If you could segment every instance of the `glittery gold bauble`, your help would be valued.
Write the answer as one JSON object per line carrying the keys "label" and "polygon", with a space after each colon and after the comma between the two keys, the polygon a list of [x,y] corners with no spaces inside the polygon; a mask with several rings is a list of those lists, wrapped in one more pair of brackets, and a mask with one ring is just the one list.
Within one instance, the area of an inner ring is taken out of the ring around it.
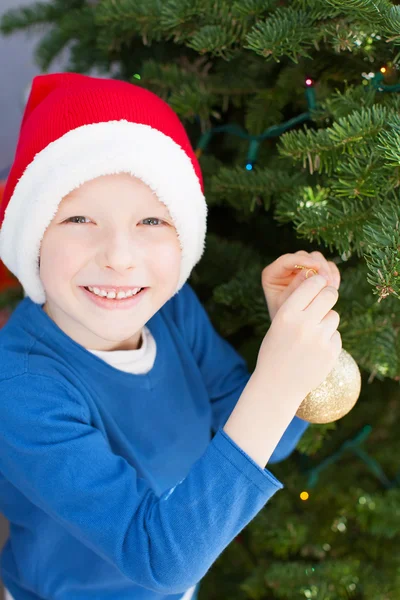
{"label": "glittery gold bauble", "polygon": [[303,401],[295,415],[311,423],[321,424],[333,422],[343,417],[353,408],[357,401],[360,394],[361,386],[361,376],[360,371],[356,362],[349,353],[342,348],[337,362],[332,370],[324,381],[316,388],[309,393]]}

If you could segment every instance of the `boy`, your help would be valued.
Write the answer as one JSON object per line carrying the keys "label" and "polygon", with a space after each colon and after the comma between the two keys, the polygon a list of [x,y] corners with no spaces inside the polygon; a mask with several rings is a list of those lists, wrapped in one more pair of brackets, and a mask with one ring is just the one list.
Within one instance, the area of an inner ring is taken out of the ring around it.
{"label": "boy", "polygon": [[[70,73],[35,76],[22,122],[18,145],[0,209],[0,258],[23,285],[25,297],[0,333],[0,417],[2,424],[0,440],[0,510],[10,522],[10,535],[1,554],[1,576],[13,600],[66,599],[196,600],[199,582],[223,550],[284,485],[247,455],[222,429],[250,378],[244,359],[217,333],[187,280],[204,251],[207,211],[200,168],[182,124],[169,106],[156,95],[131,83]],[[271,456],[270,464],[290,455],[309,424],[295,416]]]}

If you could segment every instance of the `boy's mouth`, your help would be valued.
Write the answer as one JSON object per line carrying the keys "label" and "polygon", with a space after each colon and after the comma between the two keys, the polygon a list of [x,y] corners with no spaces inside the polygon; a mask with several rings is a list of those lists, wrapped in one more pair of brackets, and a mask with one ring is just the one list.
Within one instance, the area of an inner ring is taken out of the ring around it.
{"label": "boy's mouth", "polygon": [[90,291],[87,286],[79,286],[88,296],[92,302],[98,306],[108,309],[127,309],[134,306],[139,303],[146,293],[149,288],[147,287],[143,288],[135,294],[124,298],[109,298],[105,296],[100,296]]}
{"label": "boy's mouth", "polygon": [[[108,298],[108,296],[100,294],[96,294],[94,291],[89,288],[89,286],[80,286],[82,287],[87,291],[92,294],[100,298],[111,299],[116,299],[118,300],[120,298],[114,297],[116,298]],[[125,299],[133,297],[137,295],[145,289],[148,289],[144,287],[141,287],[135,294],[131,294],[120,299],[124,299]],[[131,289],[135,289],[137,288],[133,288]]]}

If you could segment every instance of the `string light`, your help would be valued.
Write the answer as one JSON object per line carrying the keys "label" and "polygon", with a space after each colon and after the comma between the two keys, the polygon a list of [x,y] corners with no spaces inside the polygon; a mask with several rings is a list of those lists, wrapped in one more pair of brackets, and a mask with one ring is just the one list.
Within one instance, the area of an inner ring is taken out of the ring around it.
{"label": "string light", "polygon": [[380,92],[396,92],[400,91],[400,84],[396,84],[390,85],[384,83],[384,74],[387,70],[386,67],[382,67],[378,73],[371,79],[371,85]]}
{"label": "string light", "polygon": [[311,78],[307,78],[305,82],[306,88],[305,93],[307,100],[309,110],[314,110],[316,107],[316,99],[315,95],[314,82]]}
{"label": "string light", "polygon": [[305,94],[307,102],[308,111],[301,114],[281,124],[272,126],[267,129],[260,135],[252,135],[248,133],[241,127],[237,125],[231,125],[219,126],[208,130],[200,137],[195,152],[197,159],[201,156],[207,147],[212,137],[217,133],[225,132],[249,140],[249,148],[246,160],[246,170],[251,171],[253,170],[256,162],[259,149],[261,142],[267,139],[280,136],[284,132],[298,124],[311,119],[311,113],[316,107],[316,99],[314,86],[314,82],[309,76],[305,80]]}
{"label": "string light", "polygon": [[[249,140],[249,148],[245,167],[247,171],[252,171],[255,165],[259,149],[261,142],[267,139],[280,136],[284,132],[298,124],[311,119],[311,113],[317,106],[314,84],[314,80],[307,76],[304,82],[308,111],[301,114],[279,125],[275,125],[270,127],[260,135],[253,135],[249,134],[243,129],[237,125],[228,125],[215,127],[207,131],[200,137],[195,152],[198,159],[206,149],[213,135],[224,132]],[[387,66],[382,66],[379,73],[369,73],[367,77],[378,91],[400,91],[400,85],[388,85],[383,83],[384,75],[387,71]],[[364,81],[362,82],[366,85],[369,83]]]}
{"label": "string light", "polygon": [[304,491],[300,493],[300,499],[304,501],[309,499],[309,495],[308,492]]}

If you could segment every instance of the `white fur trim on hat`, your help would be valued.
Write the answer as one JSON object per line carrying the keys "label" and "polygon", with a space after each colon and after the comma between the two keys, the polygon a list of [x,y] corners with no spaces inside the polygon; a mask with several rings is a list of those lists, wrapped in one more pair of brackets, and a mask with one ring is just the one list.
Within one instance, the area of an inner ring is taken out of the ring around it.
{"label": "white fur trim on hat", "polygon": [[40,279],[38,261],[42,239],[46,230],[56,213],[62,198],[84,183],[99,176],[122,172],[129,172],[147,184],[167,207],[176,227],[182,252],[180,277],[175,294],[179,291],[189,277],[193,268],[199,261],[204,252],[207,223],[207,205],[198,179],[189,156],[173,139],[148,125],[119,120],[85,125],[71,130],[36,154],[17,183],[5,213],[0,233],[0,257],[7,268],[18,278],[25,292],[35,303],[42,304],[46,302],[45,291]]}

